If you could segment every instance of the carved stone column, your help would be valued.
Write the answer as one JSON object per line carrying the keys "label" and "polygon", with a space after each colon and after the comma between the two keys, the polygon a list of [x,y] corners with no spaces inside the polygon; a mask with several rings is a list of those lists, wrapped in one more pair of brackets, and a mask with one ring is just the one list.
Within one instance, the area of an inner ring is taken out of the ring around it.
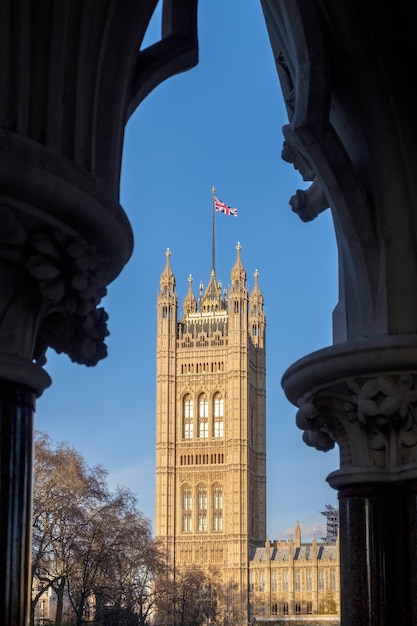
{"label": "carved stone column", "polygon": [[416,7],[406,0],[389,7],[376,2],[317,0],[261,0],[289,119],[283,129],[284,141],[282,157],[294,165],[311,187],[297,191],[290,200],[291,209],[306,223],[330,207],[339,253],[339,299],[333,315],[333,346],[308,356],[291,366],[284,376],[283,385],[288,398],[298,407],[297,422],[307,444],[325,450],[337,443],[340,449],[340,468],[329,476],[330,485],[339,490],[340,510],[342,626],[409,626],[417,623],[416,525],[417,437],[416,420],[417,402],[417,159],[417,98],[412,86],[416,78]]}
{"label": "carved stone column", "polygon": [[416,362],[417,340],[415,336],[398,336],[378,341],[370,340],[324,349],[306,357],[289,368],[283,378],[283,384],[290,400],[299,406],[296,423],[304,432],[303,441],[319,450],[327,451],[337,443],[340,449],[340,469],[330,474],[327,481],[339,492],[342,624],[350,626],[388,626],[392,624],[403,626],[417,623],[417,601],[414,591],[417,582],[416,553],[417,505],[417,367]]}
{"label": "carved stone column", "polygon": [[132,230],[118,199],[124,131],[127,120],[144,97],[164,79],[197,63],[196,0],[163,1],[162,40],[142,50],[143,39],[157,1],[104,0],[98,3],[82,0],[32,2],[4,0],[0,5],[0,330],[0,622],[8,626],[26,626],[29,618],[33,423],[35,400],[51,382],[43,367],[48,346],[67,354],[74,361],[91,367],[106,355],[107,314],[99,305],[109,283],[118,275],[131,255],[133,244]]}

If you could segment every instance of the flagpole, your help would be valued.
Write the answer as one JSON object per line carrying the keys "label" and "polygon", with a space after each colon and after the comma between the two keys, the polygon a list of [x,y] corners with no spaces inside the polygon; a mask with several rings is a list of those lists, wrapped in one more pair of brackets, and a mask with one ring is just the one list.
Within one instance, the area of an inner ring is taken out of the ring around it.
{"label": "flagpole", "polygon": [[214,185],[212,188],[212,270],[214,273],[215,269],[215,204],[214,200],[215,192],[216,191]]}

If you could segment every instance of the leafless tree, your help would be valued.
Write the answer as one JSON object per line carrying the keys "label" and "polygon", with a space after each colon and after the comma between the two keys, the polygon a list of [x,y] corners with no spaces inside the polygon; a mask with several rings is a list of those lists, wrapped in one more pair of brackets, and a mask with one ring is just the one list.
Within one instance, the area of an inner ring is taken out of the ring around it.
{"label": "leafless tree", "polygon": [[34,624],[35,606],[47,588],[52,588],[57,597],[56,626],[62,626],[64,592],[70,602],[77,625],[91,618],[98,624],[102,619],[107,624],[144,626],[154,609],[158,591],[153,579],[164,571],[164,560],[158,545],[152,537],[150,523],[137,508],[135,496],[128,489],[118,488],[114,494],[108,490],[105,470],[100,467],[89,468],[80,454],[65,444],[53,445],[46,435],[38,433],[36,437],[33,530],[33,570],[34,592],[32,606],[32,624]]}
{"label": "leafless tree", "polygon": [[216,586],[213,580],[198,567],[194,566],[180,572],[176,572],[164,583],[165,595],[159,599],[158,614],[161,624],[173,626],[201,626],[211,623],[215,624],[218,611]]}

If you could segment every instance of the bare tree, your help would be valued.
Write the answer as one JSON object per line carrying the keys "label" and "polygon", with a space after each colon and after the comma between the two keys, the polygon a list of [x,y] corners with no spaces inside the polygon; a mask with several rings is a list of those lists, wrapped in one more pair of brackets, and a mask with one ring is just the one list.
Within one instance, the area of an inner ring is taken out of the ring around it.
{"label": "bare tree", "polygon": [[49,437],[42,433],[37,433],[35,439],[35,457],[32,556],[32,575],[35,592],[33,597],[31,622],[34,623],[34,610],[39,599],[50,586],[57,595],[57,607],[55,619],[56,626],[62,626],[63,597],[68,575],[69,556],[73,551],[76,538],[84,523],[86,511],[96,502],[102,501],[106,496],[105,471],[99,467],[89,468],[80,454],[66,444],[53,445]]}
{"label": "bare tree", "polygon": [[46,435],[37,432],[35,448],[35,472],[33,526],[33,580],[36,584],[32,605],[32,624],[34,624],[35,606],[47,588],[52,588],[57,597],[56,626],[62,626],[64,592],[72,608],[77,626],[90,619],[120,626],[145,626],[154,609],[158,595],[162,590],[155,585],[155,576],[161,577],[165,569],[165,562],[157,543],[152,537],[150,523],[137,508],[136,499],[129,489],[118,488],[115,493],[110,493],[106,481],[106,473],[102,467],[88,467],[81,455],[65,444],[53,445]]}
{"label": "bare tree", "polygon": [[164,584],[159,580],[166,590],[164,596],[160,598],[158,609],[158,616],[162,623],[172,626],[202,626],[209,623],[215,623],[218,611],[217,602],[217,591],[213,580],[198,567],[194,566],[181,572],[175,572],[175,576],[171,576]]}

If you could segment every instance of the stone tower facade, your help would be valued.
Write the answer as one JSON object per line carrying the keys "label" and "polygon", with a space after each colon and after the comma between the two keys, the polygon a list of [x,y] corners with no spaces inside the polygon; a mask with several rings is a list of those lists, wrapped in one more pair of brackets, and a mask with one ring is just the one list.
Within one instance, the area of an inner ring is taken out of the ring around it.
{"label": "stone tower facade", "polygon": [[245,270],[241,260],[241,247],[238,243],[236,260],[231,272],[230,289],[223,289],[213,268],[206,289],[200,284],[198,299],[194,294],[190,275],[188,292],[183,303],[183,313],[179,319],[175,279],[170,263],[170,251],[166,251],[166,265],[161,275],[158,299],[157,343],[156,446],[156,536],[165,543],[169,562],[177,571],[196,564],[208,572],[220,576],[230,617],[235,624],[246,623],[248,600],[248,566],[251,547],[264,545],[266,538],[266,397],[265,338],[266,322],[262,295],[258,283],[258,271],[254,275],[254,287],[248,293]]}

